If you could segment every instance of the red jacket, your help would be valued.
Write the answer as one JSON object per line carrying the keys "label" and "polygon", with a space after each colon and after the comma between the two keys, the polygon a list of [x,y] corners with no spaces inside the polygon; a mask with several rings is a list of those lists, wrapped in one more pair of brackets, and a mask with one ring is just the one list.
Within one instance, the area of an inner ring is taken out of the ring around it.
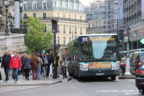
{"label": "red jacket", "polygon": [[18,55],[16,59],[14,55],[11,59],[10,64],[10,68],[21,68],[22,64],[21,59]]}

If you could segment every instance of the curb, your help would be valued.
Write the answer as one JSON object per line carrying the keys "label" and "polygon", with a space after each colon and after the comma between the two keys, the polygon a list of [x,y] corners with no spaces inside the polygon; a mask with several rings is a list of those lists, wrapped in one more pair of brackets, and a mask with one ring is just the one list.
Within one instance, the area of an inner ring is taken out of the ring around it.
{"label": "curb", "polygon": [[135,79],[135,76],[120,76],[119,79]]}
{"label": "curb", "polygon": [[48,86],[60,83],[64,82],[60,80],[61,81],[57,81],[52,83],[45,83],[33,84],[5,84],[1,85],[0,83],[0,86],[47,86],[48,84]]}

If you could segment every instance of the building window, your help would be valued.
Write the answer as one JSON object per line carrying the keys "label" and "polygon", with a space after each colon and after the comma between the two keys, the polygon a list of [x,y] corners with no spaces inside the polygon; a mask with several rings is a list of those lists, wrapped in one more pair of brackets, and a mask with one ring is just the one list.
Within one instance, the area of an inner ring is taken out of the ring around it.
{"label": "building window", "polygon": [[64,46],[66,44],[65,40],[66,38],[64,36],[63,41]]}
{"label": "building window", "polygon": [[50,9],[52,8],[52,3],[51,2],[47,2],[47,8]]}
{"label": "building window", "polygon": [[37,10],[37,7],[35,3],[33,6],[33,10]]}
{"label": "building window", "polygon": [[25,16],[27,16],[26,12],[24,15]]}
{"label": "building window", "polygon": [[74,17],[76,21],[77,17],[77,16],[75,15]]}
{"label": "building window", "polygon": [[82,27],[80,27],[80,34],[82,34]]}
{"label": "building window", "polygon": [[80,22],[82,20],[82,16],[80,16]]}
{"label": "building window", "polygon": [[63,18],[65,18],[65,14],[63,14]]}
{"label": "building window", "polygon": [[38,10],[42,10],[42,2],[37,2],[37,8]]}
{"label": "building window", "polygon": [[28,10],[32,10],[32,3],[28,3]]}
{"label": "building window", "polygon": [[57,15],[58,19],[60,16],[58,12]]}
{"label": "building window", "polygon": [[43,3],[43,9],[46,10],[47,8],[46,3]]}
{"label": "building window", "polygon": [[63,33],[66,33],[65,26],[64,24],[63,29]]}
{"label": "building window", "polygon": [[33,13],[33,17],[36,18],[36,13]]}
{"label": "building window", "polygon": [[61,25],[57,24],[57,31],[59,34],[60,30],[60,26]]}
{"label": "building window", "polygon": [[60,37],[58,35],[58,38],[57,41],[58,39],[57,43],[60,44]]}
{"label": "building window", "polygon": [[75,26],[75,34],[77,34],[77,26]]}
{"label": "building window", "polygon": [[71,33],[71,25],[69,25],[69,33]]}
{"label": "building window", "polygon": [[69,14],[69,19],[71,19],[71,14]]}
{"label": "building window", "polygon": [[24,4],[24,10],[27,10],[27,6],[28,5]]}
{"label": "building window", "polygon": [[46,19],[46,13],[43,13],[43,19]]}
{"label": "building window", "polygon": [[71,37],[69,37],[69,42],[71,42]]}

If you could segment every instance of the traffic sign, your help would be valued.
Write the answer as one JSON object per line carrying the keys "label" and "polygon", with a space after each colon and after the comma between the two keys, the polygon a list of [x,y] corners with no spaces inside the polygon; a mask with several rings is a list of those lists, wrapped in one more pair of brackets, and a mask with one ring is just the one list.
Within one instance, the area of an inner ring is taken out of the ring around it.
{"label": "traffic sign", "polygon": [[142,44],[144,44],[144,39],[141,39],[140,42]]}

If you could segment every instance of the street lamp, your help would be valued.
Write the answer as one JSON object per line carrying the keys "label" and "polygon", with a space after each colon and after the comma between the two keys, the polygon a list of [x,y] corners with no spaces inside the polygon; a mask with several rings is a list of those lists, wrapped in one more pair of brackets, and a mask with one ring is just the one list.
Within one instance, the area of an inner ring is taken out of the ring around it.
{"label": "street lamp", "polygon": [[[130,64],[129,51],[129,46],[130,38],[129,33],[130,29],[128,25],[128,23],[127,21],[126,28],[127,35],[124,39],[124,40],[126,43],[126,58],[127,56],[126,63],[126,71],[124,75],[129,76],[131,75],[130,70]],[[124,18],[124,20],[125,20],[125,19]]]}
{"label": "street lamp", "polygon": [[23,0],[20,0],[20,32],[23,33],[22,30],[23,32],[22,27],[22,18],[23,6]]}
{"label": "street lamp", "polygon": [[4,2],[4,4],[6,8],[6,24],[5,31],[5,35],[8,36],[9,35],[8,22],[8,10],[9,2],[10,1],[6,0]]}

